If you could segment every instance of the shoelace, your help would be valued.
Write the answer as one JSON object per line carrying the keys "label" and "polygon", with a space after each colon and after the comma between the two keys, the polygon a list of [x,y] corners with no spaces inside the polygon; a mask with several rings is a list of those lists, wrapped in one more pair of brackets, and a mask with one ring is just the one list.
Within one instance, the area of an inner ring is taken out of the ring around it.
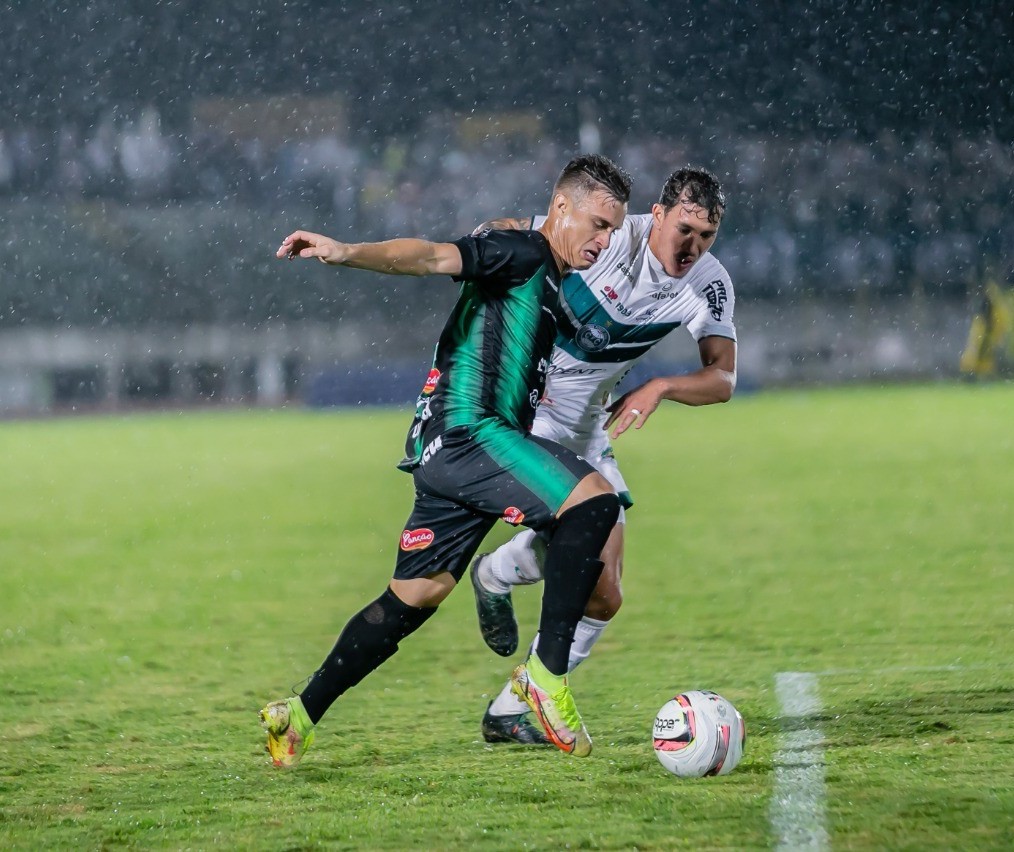
{"label": "shoelace", "polygon": [[568,685],[564,685],[555,693],[550,695],[555,704],[560,715],[569,728],[575,732],[581,729],[581,719],[576,707],[571,690]]}

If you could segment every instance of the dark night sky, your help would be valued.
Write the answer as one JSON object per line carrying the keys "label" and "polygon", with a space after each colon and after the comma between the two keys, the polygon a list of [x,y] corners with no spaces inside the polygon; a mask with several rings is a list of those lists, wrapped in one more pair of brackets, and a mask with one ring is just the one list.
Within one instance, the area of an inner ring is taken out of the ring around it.
{"label": "dark night sky", "polygon": [[360,134],[410,132],[431,112],[450,108],[463,113],[537,108],[551,128],[573,125],[579,103],[590,102],[606,126],[620,133],[685,129],[687,121],[777,132],[855,130],[872,136],[885,125],[900,131],[991,132],[1014,140],[1014,112],[1010,108],[1014,63],[1014,12],[1009,4],[926,3],[736,2],[716,0],[691,4],[620,2],[445,2],[441,4],[317,2],[93,0],[79,4],[12,4],[0,32],[0,122],[9,127],[22,123],[49,126],[68,120],[86,128],[107,108],[130,110],[146,102],[158,105],[169,127],[186,121],[194,98],[211,95],[251,96],[300,92],[339,94],[348,106],[351,124]]}

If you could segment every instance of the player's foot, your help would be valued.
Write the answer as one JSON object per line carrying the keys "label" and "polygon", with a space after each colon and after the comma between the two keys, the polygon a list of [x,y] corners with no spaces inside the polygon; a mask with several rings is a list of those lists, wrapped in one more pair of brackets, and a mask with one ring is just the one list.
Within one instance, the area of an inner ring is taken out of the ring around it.
{"label": "player's foot", "polygon": [[512,691],[531,707],[551,743],[564,752],[580,757],[590,755],[592,742],[576,707],[566,676],[558,676],[549,672],[540,661],[536,653],[532,653],[526,662],[516,668],[512,675]]}
{"label": "player's foot", "polygon": [[532,724],[528,712],[508,715],[494,715],[490,713],[491,702],[486,711],[482,720],[482,734],[485,741],[489,743],[512,742],[524,745],[547,745],[551,744],[544,734],[537,726]]}
{"label": "player's foot", "polygon": [[271,756],[274,765],[278,767],[291,768],[296,766],[314,739],[314,729],[299,697],[295,696],[287,699],[271,702],[259,712],[262,725],[267,732],[267,749]]}
{"label": "player's foot", "polygon": [[470,576],[475,596],[476,606],[482,638],[497,655],[510,656],[517,650],[519,639],[518,626],[512,604],[510,591],[504,594],[488,591],[482,582],[481,575],[485,566],[482,561],[489,558],[490,554],[484,553],[476,556],[470,568]]}

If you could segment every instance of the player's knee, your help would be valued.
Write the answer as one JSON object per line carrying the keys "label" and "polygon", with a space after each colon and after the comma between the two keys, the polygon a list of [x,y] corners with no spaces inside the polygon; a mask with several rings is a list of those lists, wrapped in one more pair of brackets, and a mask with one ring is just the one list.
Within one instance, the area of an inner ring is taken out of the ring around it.
{"label": "player's knee", "polygon": [[595,555],[605,544],[610,532],[615,525],[619,515],[620,505],[618,496],[611,490],[606,493],[600,493],[574,504],[561,514],[557,522],[557,536],[562,529],[583,529],[599,542]]}
{"label": "player's knee", "polygon": [[399,601],[410,607],[434,609],[440,605],[449,595],[455,586],[455,579],[447,572],[441,572],[429,577],[415,578],[407,580],[392,579],[388,587]]}
{"label": "player's knee", "polygon": [[600,477],[605,485],[604,491],[588,484],[589,477],[579,485],[580,494],[576,488],[558,514],[558,521],[562,521],[568,514],[587,514],[606,515],[612,518],[610,526],[614,525],[619,516],[620,506],[619,499],[612,487],[605,479]]}

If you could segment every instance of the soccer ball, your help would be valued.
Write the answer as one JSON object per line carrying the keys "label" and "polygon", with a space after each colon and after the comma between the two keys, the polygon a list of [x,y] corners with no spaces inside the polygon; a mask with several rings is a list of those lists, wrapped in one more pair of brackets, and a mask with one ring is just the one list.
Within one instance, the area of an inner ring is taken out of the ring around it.
{"label": "soccer ball", "polygon": [[697,777],[728,774],[736,767],[743,755],[746,733],[742,716],[731,703],[715,692],[703,690],[680,693],[665,704],[657,713],[653,727],[653,748],[658,759],[668,771],[680,777]]}

